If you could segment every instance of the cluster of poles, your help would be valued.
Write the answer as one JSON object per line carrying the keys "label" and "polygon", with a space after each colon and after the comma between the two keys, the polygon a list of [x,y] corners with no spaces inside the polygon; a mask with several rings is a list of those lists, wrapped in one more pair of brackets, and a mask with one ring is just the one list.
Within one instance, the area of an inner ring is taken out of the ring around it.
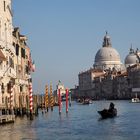
{"label": "cluster of poles", "polygon": [[[48,113],[49,107],[50,105],[52,112],[53,110],[54,102],[53,98],[52,87],[52,83],[50,86],[50,95],[49,97],[48,85],[46,85],[46,89],[45,100],[45,106]],[[50,101],[50,102],[49,103],[49,101]]]}
{"label": "cluster of poles", "polygon": [[[61,114],[62,110],[62,105],[61,92],[59,88],[58,91],[58,100],[59,110],[59,114]],[[69,93],[68,89],[66,89],[66,113],[68,113],[68,93]]]}
{"label": "cluster of poles", "polygon": [[[49,85],[46,85],[45,90],[45,107],[47,112],[48,112],[50,107],[51,111],[53,111],[53,107],[55,103],[54,101],[54,97],[52,89],[52,84],[50,84],[50,92],[48,86]],[[33,117],[33,93],[32,84],[30,81],[29,86],[29,102],[30,116],[31,120]],[[62,112],[62,100],[61,93],[61,89],[58,89],[57,92],[57,105],[59,110],[59,114],[63,113]],[[10,104],[11,114],[13,110],[13,87],[11,84],[10,93]],[[69,91],[67,88],[65,91],[66,95],[65,93],[66,99],[66,113],[68,113],[68,106],[70,105],[69,102]]]}
{"label": "cluster of poles", "polygon": [[[53,111],[53,107],[56,103],[54,102],[54,98],[52,89],[52,85],[50,85],[50,95],[49,92],[48,85],[46,85],[45,90],[45,107],[47,112],[48,112],[50,107],[51,111]],[[61,89],[58,89],[57,92],[57,96],[58,102],[57,100],[58,103],[57,104],[59,109],[59,114],[61,114],[62,110],[62,100],[61,93]],[[66,89],[66,113],[68,113],[68,109],[69,95],[69,91],[70,90]]]}
{"label": "cluster of poles", "polygon": [[[30,114],[31,119],[33,116],[33,95],[32,84],[30,81],[29,86],[29,102]],[[10,111],[13,116],[14,114],[13,110],[14,108],[14,104],[13,106],[14,100],[13,96],[14,94],[13,90],[14,92],[13,88],[14,90],[14,85],[10,83],[10,90],[9,88],[10,96],[10,110],[12,111]]]}

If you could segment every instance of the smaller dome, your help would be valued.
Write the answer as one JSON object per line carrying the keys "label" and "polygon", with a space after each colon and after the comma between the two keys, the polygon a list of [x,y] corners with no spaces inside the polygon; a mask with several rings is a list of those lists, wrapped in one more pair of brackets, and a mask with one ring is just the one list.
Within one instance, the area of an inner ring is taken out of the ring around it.
{"label": "smaller dome", "polygon": [[125,63],[126,67],[128,67],[135,64],[139,62],[139,56],[138,52],[139,54],[138,48],[135,52],[133,48],[132,49],[132,44],[130,50],[130,51],[128,55],[127,55],[125,59]]}
{"label": "smaller dome", "polygon": [[135,55],[137,54],[131,53],[127,55],[125,59],[125,64],[126,66],[130,66],[139,62],[139,60],[137,56]]}

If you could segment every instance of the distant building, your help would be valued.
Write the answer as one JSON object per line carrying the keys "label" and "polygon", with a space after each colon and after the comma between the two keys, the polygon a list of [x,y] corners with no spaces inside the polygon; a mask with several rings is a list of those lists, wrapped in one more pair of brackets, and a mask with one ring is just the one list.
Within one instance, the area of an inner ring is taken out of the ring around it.
{"label": "distant building", "polygon": [[129,54],[126,56],[125,61],[125,65],[122,64],[120,60],[120,56],[119,54],[112,46],[110,38],[106,32],[106,35],[104,36],[102,48],[98,50],[95,56],[95,61],[93,67],[86,71],[82,72],[79,73],[78,78],[79,82],[78,91],[77,90],[79,96],[77,97],[88,97],[96,99],[127,99],[131,98],[133,94],[137,92],[140,94],[140,75],[139,77],[140,69],[139,65],[140,59],[140,52],[137,48],[135,52],[131,46]]}
{"label": "distant building", "polygon": [[131,93],[131,97],[135,97],[134,96],[137,92],[137,94],[140,98],[140,63],[133,65],[129,67],[128,67],[127,71],[128,69],[128,80]]}
{"label": "distant building", "polygon": [[64,96],[65,98],[66,90],[64,86],[59,79],[57,86],[56,84],[56,90],[54,92],[55,102],[59,101],[58,100],[58,90],[60,90],[60,94],[63,98]]}
{"label": "distant building", "polygon": [[105,73],[101,70],[99,70],[91,68],[91,69],[88,70],[84,72],[79,73],[78,78],[79,76],[78,80],[79,78],[79,92],[80,96],[84,96],[82,97],[86,96],[94,98],[96,95],[97,97],[95,90],[96,90],[95,87],[96,86],[95,81],[96,77],[102,77],[104,74]]}

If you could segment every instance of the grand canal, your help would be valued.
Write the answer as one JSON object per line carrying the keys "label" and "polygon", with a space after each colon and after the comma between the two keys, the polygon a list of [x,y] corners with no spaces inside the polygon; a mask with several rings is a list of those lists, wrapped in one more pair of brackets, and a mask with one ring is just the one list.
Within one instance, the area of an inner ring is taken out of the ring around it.
{"label": "grand canal", "polygon": [[112,101],[115,103],[116,107],[118,110],[118,115],[116,118],[103,120],[99,119],[100,117],[98,113],[97,112],[98,110],[102,110],[104,108],[108,108],[110,101],[96,101],[92,104],[88,105],[80,105],[75,102],[72,102],[72,106],[70,108],[69,106],[69,111],[67,115],[65,112],[65,106],[63,103],[63,110],[61,115],[59,115],[58,111],[58,107],[54,107],[54,108],[53,112],[50,111],[47,113],[42,114],[40,110],[38,117],[33,118],[35,119],[31,122],[26,116],[21,118],[16,118],[16,119],[15,123],[0,126],[0,140],[98,140],[140,140],[140,103],[129,103],[129,101]]}

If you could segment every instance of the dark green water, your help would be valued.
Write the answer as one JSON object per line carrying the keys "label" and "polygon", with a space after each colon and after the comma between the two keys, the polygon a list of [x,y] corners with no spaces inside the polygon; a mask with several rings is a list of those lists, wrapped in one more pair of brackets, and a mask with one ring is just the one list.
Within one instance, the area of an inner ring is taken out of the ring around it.
{"label": "dark green water", "polygon": [[58,111],[58,107],[55,107],[53,112],[49,111],[47,114],[39,112],[39,116],[34,118],[34,120],[32,121],[25,117],[21,118],[16,118],[16,119],[15,123],[0,126],[0,140],[140,140],[140,103],[129,103],[129,101],[112,101],[115,103],[116,107],[118,110],[118,116],[112,119],[100,120],[100,116],[97,112],[98,110],[102,110],[104,108],[108,108],[110,101],[96,101],[92,104],[88,105],[79,105],[73,101],[72,105],[69,109],[69,113],[67,115],[65,112],[65,103],[63,106],[63,110],[61,115],[59,115]]}

